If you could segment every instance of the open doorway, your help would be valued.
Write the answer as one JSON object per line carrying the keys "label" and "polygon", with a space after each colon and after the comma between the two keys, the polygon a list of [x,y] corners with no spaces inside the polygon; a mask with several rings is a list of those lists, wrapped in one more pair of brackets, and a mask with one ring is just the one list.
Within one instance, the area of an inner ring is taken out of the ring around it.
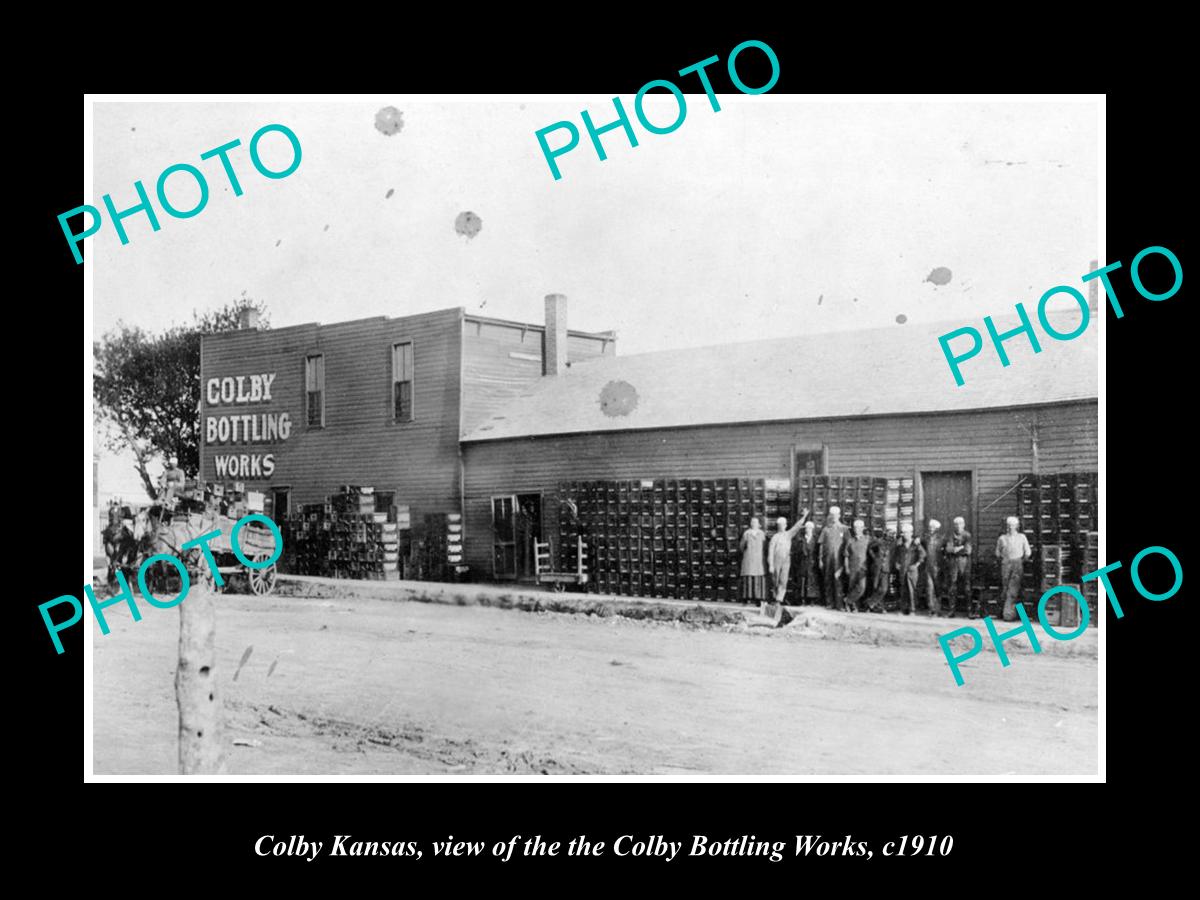
{"label": "open doorway", "polygon": [[534,581],[536,577],[535,541],[543,541],[542,518],[542,497],[540,493],[517,494],[515,534],[518,579],[523,580]]}
{"label": "open doorway", "polygon": [[536,574],[534,541],[543,541],[542,512],[542,496],[539,492],[511,495],[498,495],[491,498],[492,507],[493,575],[497,580],[534,580]]}
{"label": "open doorway", "polygon": [[271,508],[270,513],[271,517],[277,524],[282,525],[290,514],[290,490],[287,488],[274,488],[271,493]]}

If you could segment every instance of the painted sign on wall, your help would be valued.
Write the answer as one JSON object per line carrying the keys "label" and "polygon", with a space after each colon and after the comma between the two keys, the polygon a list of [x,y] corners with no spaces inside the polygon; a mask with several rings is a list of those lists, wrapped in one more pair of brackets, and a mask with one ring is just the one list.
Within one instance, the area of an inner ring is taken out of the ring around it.
{"label": "painted sign on wall", "polygon": [[[205,416],[205,446],[272,443],[287,440],[291,433],[291,420],[288,412],[237,412]],[[205,399],[208,407],[239,406],[270,403],[272,399],[271,390],[277,373],[266,373],[209,378],[205,386]],[[214,455],[213,460],[216,476],[242,479],[271,478],[275,469],[274,453],[229,453]]]}

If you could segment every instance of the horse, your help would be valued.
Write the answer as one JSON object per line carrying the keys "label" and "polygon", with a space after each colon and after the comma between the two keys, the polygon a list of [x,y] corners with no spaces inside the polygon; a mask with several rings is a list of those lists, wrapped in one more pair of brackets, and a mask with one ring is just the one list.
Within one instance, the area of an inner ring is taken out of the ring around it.
{"label": "horse", "polygon": [[139,541],[134,532],[125,524],[120,515],[121,509],[116,505],[109,505],[109,523],[102,532],[103,545],[107,561],[107,583],[115,593],[118,586],[116,575],[119,570],[129,580],[136,577]]}
{"label": "horse", "polygon": [[[207,581],[211,580],[211,573],[202,551],[197,546],[183,551],[183,545],[212,530],[216,523],[215,516],[169,510],[161,504],[155,504],[138,511],[134,518],[132,530],[127,529],[137,564],[135,572],[151,557],[162,554],[173,556],[183,562],[188,572],[189,580],[194,583],[199,579]],[[155,562],[146,572],[146,585],[155,594],[169,589],[169,580],[178,579],[178,567],[164,560]]]}

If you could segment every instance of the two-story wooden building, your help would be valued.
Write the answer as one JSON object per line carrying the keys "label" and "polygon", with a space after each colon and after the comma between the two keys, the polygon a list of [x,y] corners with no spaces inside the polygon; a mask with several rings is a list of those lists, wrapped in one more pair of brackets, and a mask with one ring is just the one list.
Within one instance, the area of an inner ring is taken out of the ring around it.
{"label": "two-story wooden building", "polygon": [[615,334],[567,331],[563,296],[547,297],[547,324],[525,324],[469,314],[459,308],[394,318],[381,317],[324,325],[315,323],[260,331],[249,319],[240,331],[204,337],[201,350],[202,434],[200,481],[245,483],[247,490],[263,491],[272,514],[279,520],[304,503],[318,502],[344,484],[367,485],[409,507],[411,514],[461,512],[464,481],[459,436],[475,428],[529,383],[578,360],[615,354]]}

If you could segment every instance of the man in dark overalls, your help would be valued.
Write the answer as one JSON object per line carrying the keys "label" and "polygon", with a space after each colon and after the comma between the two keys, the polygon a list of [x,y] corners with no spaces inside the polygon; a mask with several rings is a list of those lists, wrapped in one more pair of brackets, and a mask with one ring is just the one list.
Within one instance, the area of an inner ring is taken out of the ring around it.
{"label": "man in dark overalls", "polygon": [[840,609],[842,604],[842,595],[840,577],[842,573],[841,560],[841,552],[846,530],[845,525],[840,522],[840,507],[834,506],[829,508],[827,518],[818,538],[820,577],[822,597],[825,607],[832,609]]}
{"label": "man in dark overalls", "polygon": [[871,542],[871,537],[865,534],[865,522],[861,519],[855,519],[852,525],[852,533],[846,536],[842,551],[842,564],[847,580],[847,593],[845,599],[845,605],[848,610],[856,612],[863,611],[863,599],[869,588],[868,575],[868,554]]}
{"label": "man in dark overalls", "polygon": [[900,609],[906,614],[915,613],[920,581],[920,570],[926,554],[925,549],[921,542],[913,538],[913,524],[906,522],[901,525],[901,533],[893,552],[893,569],[898,577],[900,589]]}
{"label": "man in dark overalls", "polygon": [[943,539],[941,532],[941,524],[938,520],[930,518],[926,534],[922,540],[926,553],[924,565],[923,582],[928,612],[931,617],[942,613],[939,595],[942,585],[940,567]]}
{"label": "man in dark overalls", "polygon": [[868,547],[868,577],[870,586],[870,593],[867,599],[867,609],[871,612],[882,613],[885,609],[885,603],[890,585],[890,565],[895,539],[895,532],[887,531],[884,536],[872,539]]}
{"label": "man in dark overalls", "polygon": [[972,536],[965,528],[965,519],[960,516],[953,520],[954,531],[947,537],[943,547],[945,562],[947,592],[949,605],[949,615],[953,617],[960,593],[966,597],[969,607],[970,593],[970,566],[972,551]]}
{"label": "man in dark overalls", "polygon": [[819,597],[818,583],[816,571],[818,548],[814,522],[810,519],[804,521],[803,531],[793,540],[793,557],[798,564],[792,568],[792,574],[797,602],[806,605]]}

